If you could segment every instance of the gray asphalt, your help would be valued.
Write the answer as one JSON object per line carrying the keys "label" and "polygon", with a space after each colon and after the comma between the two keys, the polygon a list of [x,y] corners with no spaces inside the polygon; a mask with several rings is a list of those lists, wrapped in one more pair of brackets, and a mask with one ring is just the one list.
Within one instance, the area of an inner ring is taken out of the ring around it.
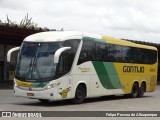
{"label": "gray asphalt", "polygon": [[123,96],[109,96],[98,98],[86,99],[83,104],[76,105],[71,103],[70,101],[56,101],[47,103],[42,103],[37,100],[25,98],[17,97],[14,96],[13,91],[14,90],[0,90],[0,111],[45,111],[160,111],[160,86],[157,86],[156,91],[148,93],[145,93],[144,97],[142,98],[131,98]]}

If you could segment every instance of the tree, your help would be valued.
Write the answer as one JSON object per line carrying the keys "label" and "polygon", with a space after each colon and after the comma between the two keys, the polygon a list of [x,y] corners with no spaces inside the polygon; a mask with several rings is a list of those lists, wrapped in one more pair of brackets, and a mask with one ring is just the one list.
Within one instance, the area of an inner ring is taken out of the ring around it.
{"label": "tree", "polygon": [[[11,21],[8,16],[9,15],[5,15],[7,16],[7,21],[3,22],[10,25],[14,25],[12,26],[16,25],[20,27],[37,27],[37,23],[35,23],[32,21],[32,17],[30,18],[29,19],[28,12],[24,19],[22,19],[20,23],[14,22],[16,21]],[[0,19],[0,23],[4,23],[1,21]]]}

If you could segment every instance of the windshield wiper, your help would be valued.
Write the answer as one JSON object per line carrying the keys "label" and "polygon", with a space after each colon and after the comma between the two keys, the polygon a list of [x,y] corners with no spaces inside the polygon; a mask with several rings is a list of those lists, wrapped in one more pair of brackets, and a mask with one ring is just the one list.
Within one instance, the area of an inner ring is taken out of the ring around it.
{"label": "windshield wiper", "polygon": [[32,66],[32,59],[34,58],[31,58],[31,60],[29,68],[30,70]]}
{"label": "windshield wiper", "polygon": [[33,72],[37,72],[38,77],[41,82],[41,76],[39,71],[37,67],[37,62],[39,51],[39,45],[37,48],[36,54],[34,58],[32,67],[31,78],[33,73]]}

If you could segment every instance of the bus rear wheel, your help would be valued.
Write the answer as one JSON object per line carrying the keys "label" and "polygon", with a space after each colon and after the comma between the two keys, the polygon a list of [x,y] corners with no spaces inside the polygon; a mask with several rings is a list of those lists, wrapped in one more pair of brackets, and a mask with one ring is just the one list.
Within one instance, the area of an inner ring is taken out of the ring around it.
{"label": "bus rear wheel", "polygon": [[134,83],[132,87],[132,91],[130,95],[133,99],[134,98],[138,97],[139,89],[138,83]]}
{"label": "bus rear wheel", "polygon": [[145,83],[142,83],[139,89],[138,96],[139,97],[143,97],[146,90],[146,88]]}
{"label": "bus rear wheel", "polygon": [[85,96],[85,88],[81,85],[79,85],[76,90],[75,97],[73,100],[73,103],[77,104],[81,104],[84,100]]}

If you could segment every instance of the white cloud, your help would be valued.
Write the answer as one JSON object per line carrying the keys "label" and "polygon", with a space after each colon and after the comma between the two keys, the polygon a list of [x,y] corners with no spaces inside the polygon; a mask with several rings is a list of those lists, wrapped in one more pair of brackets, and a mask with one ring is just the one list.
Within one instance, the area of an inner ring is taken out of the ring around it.
{"label": "white cloud", "polygon": [[14,21],[20,22],[20,21],[28,12],[30,17],[32,17],[34,22],[38,23],[39,27],[47,27],[53,29],[59,29],[64,28],[64,30],[75,30],[100,34],[103,34],[115,37],[122,38],[138,40],[143,41],[149,41],[153,42],[160,43],[160,15],[159,17],[160,9],[160,0],[136,0],[132,1],[126,0],[99,0],[101,1],[93,0],[12,0],[12,2],[9,0],[0,0],[0,8],[1,14],[0,19],[5,22],[6,18],[6,14],[8,14],[9,18]]}

